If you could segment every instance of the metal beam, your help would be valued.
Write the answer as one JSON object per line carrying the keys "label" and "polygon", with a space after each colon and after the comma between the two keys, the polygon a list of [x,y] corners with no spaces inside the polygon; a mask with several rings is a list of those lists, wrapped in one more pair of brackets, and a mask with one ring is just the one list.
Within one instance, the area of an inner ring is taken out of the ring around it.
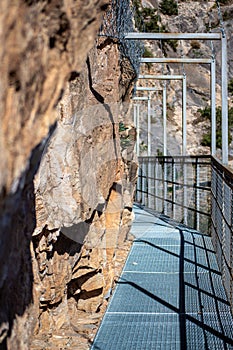
{"label": "metal beam", "polygon": [[136,91],[162,91],[162,89],[161,88],[151,87],[146,87],[136,86]]}
{"label": "metal beam", "polygon": [[196,64],[203,64],[201,63],[211,64],[212,60],[211,58],[169,58],[165,57],[167,58],[141,58],[140,61],[142,63],[179,63]]}
{"label": "metal beam", "polygon": [[138,79],[148,79],[165,80],[183,80],[184,76],[182,75],[140,75],[139,74]]}
{"label": "metal beam", "polygon": [[145,33],[131,32],[125,34],[124,38],[128,40],[221,40],[222,36],[221,33]]}
{"label": "metal beam", "polygon": [[142,100],[143,101],[147,101],[149,97],[134,97],[131,99],[138,101]]}

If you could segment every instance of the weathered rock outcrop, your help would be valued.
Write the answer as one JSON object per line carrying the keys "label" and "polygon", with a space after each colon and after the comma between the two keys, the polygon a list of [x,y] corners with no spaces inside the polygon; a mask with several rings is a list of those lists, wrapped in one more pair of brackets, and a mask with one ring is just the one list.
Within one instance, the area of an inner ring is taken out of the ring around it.
{"label": "weathered rock outcrop", "polygon": [[[106,2],[100,0],[96,2],[68,0],[36,1],[5,1],[1,2],[0,24],[1,56],[1,83],[0,94],[1,116],[1,161],[0,184],[1,188],[0,255],[1,270],[0,279],[0,341],[4,349],[42,349],[71,347],[81,349],[79,334],[90,334],[91,324],[97,322],[95,318],[110,293],[113,281],[114,258],[118,269],[117,242],[124,243],[130,218],[133,183],[135,179],[136,166],[132,158],[132,145],[121,147],[119,128],[119,120],[127,124],[124,118],[127,107],[121,105],[121,99],[126,97],[134,75],[129,64],[121,65],[117,43],[101,39],[91,51]],[[129,123],[128,130],[133,141],[134,132]]]}
{"label": "weathered rock outcrop", "polygon": [[[50,139],[36,177],[36,201],[37,225],[33,239],[35,251],[35,257],[38,262],[39,293],[35,296],[40,306],[40,325],[37,330],[35,345],[60,333],[90,333],[90,322],[96,324],[97,316],[105,299],[110,295],[115,275],[115,256],[118,245],[123,244],[126,239],[132,204],[133,185],[136,177],[136,165],[133,161],[132,147],[134,140],[133,134],[128,146],[122,153],[119,131],[119,120],[127,108],[120,102],[122,97],[119,92],[119,79],[121,75],[120,58],[117,43],[99,40],[97,49],[95,48],[90,52],[81,74],[68,83],[67,88],[58,108],[59,118],[57,127]],[[62,247],[66,243],[74,253],[70,255],[66,249],[58,255],[58,246]],[[129,77],[124,76],[125,82],[129,87],[134,75],[129,70]],[[72,345],[77,345],[77,335]],[[49,325],[51,333],[46,333]]]}

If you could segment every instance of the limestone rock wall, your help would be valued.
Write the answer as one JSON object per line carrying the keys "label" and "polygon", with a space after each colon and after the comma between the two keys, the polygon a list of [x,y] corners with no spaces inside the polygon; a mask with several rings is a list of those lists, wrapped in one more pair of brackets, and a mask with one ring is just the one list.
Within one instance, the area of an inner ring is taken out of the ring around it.
{"label": "limestone rock wall", "polygon": [[[132,195],[136,172],[136,165],[132,151],[135,135],[131,123],[124,118],[130,111],[127,105],[122,105],[122,99],[127,100],[134,74],[128,62],[121,63],[117,42],[102,39],[95,42],[102,15],[108,1],[103,0],[89,1],[62,0],[18,1],[2,0],[0,18],[1,61],[0,106],[1,115],[0,142],[1,147],[0,160],[0,203],[1,209],[0,232],[0,341],[2,349],[65,349],[67,345],[74,349],[86,349],[93,334],[101,312],[111,292],[115,271],[119,269],[127,247],[125,242],[131,218]],[[119,131],[119,121],[123,121],[130,136],[127,147],[122,144]],[[116,249],[121,244],[123,255]]]}
{"label": "limestone rock wall", "polygon": [[[123,119],[129,130],[132,126],[125,116],[129,106],[121,103],[122,98],[119,86],[121,75],[121,62],[118,46],[115,42],[99,40],[96,47],[91,50],[79,76],[75,76],[68,84],[63,98],[58,107],[59,120],[55,131],[48,142],[35,180],[37,225],[33,235],[35,258],[38,264],[37,272],[40,290],[35,292],[40,308],[39,320],[40,324],[35,333],[36,337],[32,345],[36,347],[47,339],[54,344],[54,335],[63,333],[76,334],[72,347],[77,343],[77,335],[92,338],[95,330],[99,314],[111,292],[115,275],[117,249],[124,246],[131,218],[132,200],[137,167],[132,152],[135,137],[133,128],[129,145],[123,150],[119,130],[119,121]],[[73,253],[72,258],[66,249],[58,255],[58,246],[62,246],[66,241]],[[135,74],[130,70],[126,81],[129,87]],[[49,325],[51,334],[46,333]],[[85,343],[84,338],[78,341]]]}

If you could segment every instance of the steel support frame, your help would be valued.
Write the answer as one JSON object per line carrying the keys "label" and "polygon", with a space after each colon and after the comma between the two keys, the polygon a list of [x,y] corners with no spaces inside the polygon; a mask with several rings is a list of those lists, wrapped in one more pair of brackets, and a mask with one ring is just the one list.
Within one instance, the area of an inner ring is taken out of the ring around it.
{"label": "steel support frame", "polygon": [[125,34],[125,39],[130,40],[217,40],[221,41],[221,85],[222,107],[222,163],[226,165],[228,164],[228,82],[227,51],[227,39],[223,30],[221,33],[135,33],[129,33]]}
{"label": "steel support frame", "polygon": [[[182,82],[182,92],[183,90],[182,97],[182,155],[184,156],[186,155],[187,141],[186,135],[187,133],[186,126],[187,128],[186,113],[186,102],[187,98],[186,93],[187,88],[186,81],[186,75],[139,75],[138,79],[144,79],[169,80],[181,80]],[[164,183],[163,204],[163,208],[164,214],[167,214],[167,164],[164,164],[164,174],[163,172],[164,180],[163,178]],[[184,207],[187,206],[187,193],[186,188],[187,176],[186,167],[184,164],[183,170],[184,192]],[[184,209],[184,223],[188,222],[187,221],[187,209]],[[164,107],[165,111],[166,113],[166,107]],[[165,128],[166,126],[166,121],[165,123]],[[166,140],[166,135],[165,138]]]}
{"label": "steel support frame", "polygon": [[[186,75],[140,75],[139,74],[138,79],[146,79],[167,80],[181,80],[182,82],[182,91],[183,89],[182,98],[182,146],[182,156],[186,155],[187,142],[186,139],[186,88],[187,90],[186,83]],[[166,112],[166,109],[165,104],[163,107],[164,111],[164,116]],[[165,125],[166,127],[166,123],[165,121]],[[166,151],[164,155],[166,155]]]}
{"label": "steel support frame", "polygon": [[[166,85],[164,85],[163,89],[154,87],[150,87],[136,86],[136,91],[148,91],[150,92],[163,91],[163,153],[165,157],[167,154],[167,143],[166,124]],[[148,156],[152,155],[151,154],[151,111],[149,111],[151,107],[151,106],[148,99]]]}
{"label": "steel support frame", "polygon": [[[148,99],[148,117],[147,134],[148,142],[147,155],[151,157],[151,93],[154,92],[159,91],[163,91],[163,124],[164,150],[164,154],[165,156],[167,151],[166,134],[166,87],[165,84],[163,89],[161,89],[153,87],[140,87],[136,86],[136,91],[147,91],[149,92]],[[149,161],[148,164],[148,206],[149,208],[153,208],[152,201],[153,201],[153,197],[150,193],[153,187],[152,184],[152,180],[153,176],[152,171],[152,165]],[[157,182],[153,185],[156,187],[155,192],[157,192]],[[146,100],[147,98],[142,96],[141,100]],[[137,101],[140,97],[136,97]],[[165,203],[165,208],[166,206],[166,201]]]}
{"label": "steel support frame", "polygon": [[216,87],[215,89],[216,81],[216,63],[215,58],[160,58],[141,58],[140,62],[143,63],[173,63],[194,64],[210,64],[211,85],[210,90],[211,88],[211,155],[214,156],[216,155]]}
{"label": "steel support frame", "polygon": [[136,141],[135,147],[136,149],[136,153],[138,157],[140,153],[140,145],[139,134],[140,126],[139,113],[139,109],[140,105],[138,104],[134,104],[134,124],[136,127],[136,134],[137,132]]}
{"label": "steel support frame", "polygon": [[[147,151],[147,155],[150,156],[151,154],[151,129],[150,131],[151,123],[150,117],[151,111],[151,98],[150,94],[147,96],[141,96],[143,97],[136,96],[132,97],[133,101],[147,101],[147,107],[148,121],[147,136],[148,140]],[[134,117],[134,123],[137,127],[137,120],[139,120],[139,110],[135,119]],[[137,155],[141,154],[140,153],[139,147],[137,145]],[[137,137],[137,142],[139,138],[139,130],[138,128]]]}

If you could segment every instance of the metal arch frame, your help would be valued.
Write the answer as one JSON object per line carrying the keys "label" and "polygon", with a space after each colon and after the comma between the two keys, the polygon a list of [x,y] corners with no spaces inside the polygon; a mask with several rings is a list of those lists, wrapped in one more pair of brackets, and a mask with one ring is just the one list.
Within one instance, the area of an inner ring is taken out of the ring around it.
{"label": "metal arch frame", "polygon": [[[149,91],[148,96],[149,97],[134,97],[133,100],[147,100],[147,144],[148,142],[147,149],[147,155],[150,156],[151,154],[151,95]],[[137,115],[137,118],[139,118],[139,115]]]}
{"label": "metal arch frame", "polygon": [[124,36],[126,40],[194,40],[217,40],[221,41],[221,80],[222,110],[222,163],[228,165],[228,81],[227,54],[227,39],[225,34],[223,31],[220,33],[128,33]]}
{"label": "metal arch frame", "polygon": [[[186,75],[140,75],[139,74],[138,79],[146,79],[167,80],[181,80],[182,82],[182,136],[182,155],[185,156],[186,154],[186,148],[187,144],[186,137],[186,88],[187,90],[186,83]],[[164,212],[166,215],[167,211],[167,204],[166,200],[167,186],[167,168],[165,165],[164,170]],[[185,165],[183,170],[184,172],[183,177],[184,175],[184,183],[186,183],[187,176],[186,172],[186,168]],[[185,189],[184,193],[184,197],[183,200],[186,205],[187,203],[187,192]],[[187,211],[188,210],[184,209],[184,221],[186,224],[187,220]]]}
{"label": "metal arch frame", "polygon": [[139,155],[140,144],[139,141],[139,130],[140,126],[139,119],[139,109],[140,105],[139,104],[135,104],[133,105],[134,109],[134,124],[136,127],[136,134],[137,132],[136,141],[135,147],[136,149],[136,153],[138,157]]}
{"label": "metal arch frame", "polygon": [[216,87],[215,89],[216,81],[216,61],[214,57],[212,58],[158,58],[141,58],[140,62],[143,63],[174,63],[195,64],[210,64],[211,82],[211,116],[211,155],[214,156],[216,155]]}
{"label": "metal arch frame", "polygon": [[[139,156],[140,151],[139,136],[140,121],[139,116],[139,109],[140,105],[138,104],[136,104],[134,110],[134,123],[136,127],[137,132],[136,145],[136,154]],[[150,122],[149,123],[150,107],[150,95],[146,96],[140,97],[136,96],[135,96],[131,99],[134,101],[148,101],[148,127]],[[148,138],[148,147],[147,149],[148,155],[151,155],[151,147],[149,144],[150,142],[149,127],[147,132]]]}
{"label": "metal arch frame", "polygon": [[[150,96],[151,98],[151,93],[158,91],[163,91],[163,102],[162,100],[163,108],[163,153],[165,157],[167,154],[167,141],[166,108],[166,84],[164,84],[163,88],[150,87],[140,86],[136,86],[135,88],[136,92],[139,91],[148,91],[149,98]],[[148,156],[151,156],[151,103],[150,105],[151,99],[148,99],[148,124],[147,128],[148,146],[148,153],[147,151]],[[148,166],[148,187],[150,190],[153,186],[152,181],[153,177],[153,173],[151,164],[149,161]],[[165,163],[164,168],[164,198],[165,200],[167,196],[167,181],[166,183],[167,175],[167,167]],[[151,204],[153,200],[153,195],[152,197],[149,193],[148,196],[148,206],[151,207]],[[156,181],[155,188],[156,197],[156,201],[157,203],[158,188],[158,184]],[[164,210],[166,214],[167,212],[167,204],[166,199],[164,202]],[[158,171],[158,164],[156,164],[155,172],[157,173]],[[146,199],[142,197],[144,200]]]}
{"label": "metal arch frame", "polygon": [[[163,91],[163,153],[165,157],[167,154],[167,146],[166,119],[166,86],[165,84],[162,90],[162,88],[150,87],[136,86],[136,91],[149,91],[150,94],[150,92]],[[148,102],[148,156],[152,155],[151,154],[151,111],[150,113],[151,107],[149,101]]]}
{"label": "metal arch frame", "polygon": [[182,97],[182,154],[183,156],[186,155],[187,140],[186,137],[186,76],[184,75],[140,75],[139,74],[138,79],[147,79],[166,80],[181,80],[182,82],[182,92],[183,90]]}
{"label": "metal arch frame", "polygon": [[[148,156],[152,155],[151,154],[151,143],[150,126],[151,122],[150,118],[151,112],[151,98],[150,91],[147,97],[145,96],[141,97],[135,96],[131,99],[134,101],[147,101],[148,111],[147,109],[148,119],[147,138],[148,138],[147,153]],[[136,145],[136,152],[138,156],[139,154],[139,123],[139,106],[138,104],[136,109],[134,109],[134,124],[137,126],[138,130],[138,135]],[[136,110],[136,115],[135,113]]]}

